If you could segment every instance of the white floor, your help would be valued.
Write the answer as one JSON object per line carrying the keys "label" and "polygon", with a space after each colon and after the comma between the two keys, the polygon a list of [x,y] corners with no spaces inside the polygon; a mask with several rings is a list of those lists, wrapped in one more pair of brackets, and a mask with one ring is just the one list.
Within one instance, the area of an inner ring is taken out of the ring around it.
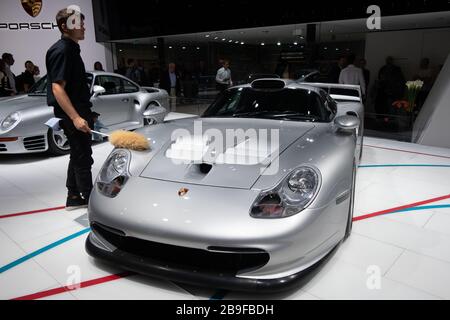
{"label": "white floor", "polygon": [[[124,271],[98,264],[85,253],[84,244],[87,233],[56,245],[54,243],[87,228],[82,225],[86,210],[81,210],[70,213],[60,210],[7,218],[1,217],[10,214],[64,206],[66,191],[64,186],[67,157],[50,158],[40,155],[21,156],[1,156],[0,161],[0,299],[12,299],[51,290],[29,298],[59,299],[256,299],[450,299],[450,208],[444,208],[450,203],[450,199],[430,203],[422,210],[390,214],[355,222],[352,236],[338,249],[336,253],[310,281],[295,291],[275,296],[267,296],[219,292],[212,290],[180,285],[136,275],[112,280],[107,277]],[[358,172],[355,211],[355,216],[361,216],[450,194],[450,167],[395,167],[361,168]],[[366,138],[362,165],[450,165],[450,150],[420,146],[385,140]],[[107,142],[94,147],[95,166],[93,170],[95,175],[112,148]],[[52,290],[78,283],[84,284],[68,292]],[[33,254],[33,258],[18,260]],[[98,282],[85,282],[100,279]]]}

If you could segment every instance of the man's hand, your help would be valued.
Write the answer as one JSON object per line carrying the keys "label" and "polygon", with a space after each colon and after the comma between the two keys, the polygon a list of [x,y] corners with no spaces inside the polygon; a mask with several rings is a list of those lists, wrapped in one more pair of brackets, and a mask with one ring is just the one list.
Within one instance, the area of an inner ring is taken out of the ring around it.
{"label": "man's hand", "polygon": [[73,120],[73,123],[76,129],[85,133],[91,134],[91,130],[86,120],[80,117],[78,117]]}

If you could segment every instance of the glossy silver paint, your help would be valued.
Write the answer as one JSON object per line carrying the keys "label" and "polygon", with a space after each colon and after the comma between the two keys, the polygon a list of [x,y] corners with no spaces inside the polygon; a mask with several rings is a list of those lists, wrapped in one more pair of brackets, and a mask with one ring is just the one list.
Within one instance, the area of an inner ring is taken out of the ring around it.
{"label": "glossy silver paint", "polygon": [[[143,128],[138,131],[151,139],[152,149],[146,152],[131,152],[131,161],[129,171],[132,176],[117,197],[112,199],[105,197],[95,189],[91,195],[89,209],[89,220],[123,231],[128,236],[171,245],[208,250],[211,246],[231,248],[260,248],[270,253],[270,261],[260,269],[241,273],[237,277],[255,279],[279,279],[305,270],[328,254],[345,236],[349,212],[353,168],[359,164],[360,139],[356,132],[344,132],[333,123],[312,123],[256,119],[189,118]],[[174,130],[182,128],[193,133],[194,121],[203,121],[204,130],[214,127],[220,131],[237,128],[246,129],[265,129],[276,128],[280,130],[279,169],[275,175],[261,175],[260,169],[268,169],[272,164],[245,165],[215,164],[210,172],[201,178],[189,174],[190,165],[176,165],[164,156],[171,143],[171,136]],[[295,169],[304,165],[314,167],[320,172],[321,180],[320,190],[311,204],[303,211],[291,217],[280,219],[256,219],[249,216],[250,208],[261,192],[272,188],[285,178]],[[338,104],[337,116],[345,116],[349,112],[353,112],[363,119],[363,105],[359,102]],[[105,241],[98,241],[93,235],[93,244],[104,250],[114,251]],[[291,88],[301,88],[318,92],[318,88],[301,84],[287,83]],[[190,190],[185,196],[180,197],[178,193],[183,187]]]}
{"label": "glossy silver paint", "polygon": [[[45,124],[50,118],[54,117],[53,112],[53,108],[47,106],[46,95],[22,95],[14,97],[0,100],[0,123],[6,117],[16,111],[20,112],[22,118],[20,122],[14,129],[4,132],[0,131],[0,138],[18,137],[18,141],[14,142],[0,142],[8,151],[2,151],[0,147],[0,154],[13,154],[43,152],[48,150],[48,139],[47,134],[49,130]],[[95,78],[99,76],[111,76],[125,79],[136,85],[138,92],[130,93],[92,96],[91,100],[93,104],[92,110],[100,114],[100,120],[108,129],[101,130],[106,133],[119,129],[130,130],[143,127],[145,118],[144,113],[148,110],[157,107],[163,107],[167,109],[168,105],[168,95],[166,91],[161,89],[146,87],[140,87],[127,78],[117,74],[102,72],[87,72],[94,76],[92,81],[95,82]],[[24,140],[29,139],[34,137],[39,137],[42,147],[37,150],[31,150],[25,147]],[[60,132],[54,132],[55,136],[64,138],[62,131]]]}

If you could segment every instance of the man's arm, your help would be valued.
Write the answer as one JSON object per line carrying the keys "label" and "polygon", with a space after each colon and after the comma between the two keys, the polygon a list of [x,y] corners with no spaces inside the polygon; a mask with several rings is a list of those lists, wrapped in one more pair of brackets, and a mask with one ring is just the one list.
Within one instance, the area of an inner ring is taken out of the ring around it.
{"label": "man's arm", "polygon": [[339,84],[345,84],[345,79],[344,74],[346,73],[342,70],[339,75],[339,81],[338,79]]}
{"label": "man's arm", "polygon": [[86,120],[80,117],[80,116],[73,106],[65,90],[66,81],[59,81],[52,84],[52,90],[55,97],[58,103],[64,111],[73,122],[74,125],[77,130],[90,134],[91,130]]}

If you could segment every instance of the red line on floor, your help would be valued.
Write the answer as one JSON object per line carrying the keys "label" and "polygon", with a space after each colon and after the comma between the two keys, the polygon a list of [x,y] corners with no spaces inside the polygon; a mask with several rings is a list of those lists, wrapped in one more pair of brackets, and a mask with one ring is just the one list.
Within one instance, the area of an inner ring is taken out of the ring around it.
{"label": "red line on floor", "polygon": [[65,209],[65,206],[60,206],[62,207],[57,207],[53,208],[43,209],[25,212],[10,214],[0,216],[0,219],[2,219],[20,216],[30,215],[35,214],[48,212],[60,210]]}
{"label": "red line on floor", "polygon": [[[135,275],[135,273],[127,272],[117,274],[87,281],[81,283],[70,287],[66,286],[45,291],[32,294],[17,298],[11,300],[33,300],[40,299],[52,296],[66,292],[72,291],[113,281]],[[352,220],[355,222],[364,220],[406,209],[420,206],[448,199],[450,199],[450,194],[443,196],[418,202],[411,204],[389,209],[362,216],[356,217]]]}
{"label": "red line on floor", "polygon": [[366,215],[360,216],[353,219],[354,222],[368,219],[388,214],[403,210],[420,206],[440,201],[448,199],[450,199],[450,195],[440,197],[415,203],[398,207],[385,210]]}
{"label": "red line on floor", "polygon": [[391,148],[381,147],[377,146],[367,145],[365,143],[364,147],[368,147],[380,149],[386,150],[393,151],[401,152],[414,154],[428,156],[442,158],[446,159],[450,159],[450,156],[445,156],[432,154],[424,153],[417,152],[404,150]]}
{"label": "red line on floor", "polygon": [[40,299],[59,294],[72,291],[79,289],[97,285],[109,282],[128,277],[135,274],[129,272],[121,273],[100,278],[87,281],[77,284],[70,286],[66,286],[49,290],[28,295],[13,299],[11,300],[33,300]]}

